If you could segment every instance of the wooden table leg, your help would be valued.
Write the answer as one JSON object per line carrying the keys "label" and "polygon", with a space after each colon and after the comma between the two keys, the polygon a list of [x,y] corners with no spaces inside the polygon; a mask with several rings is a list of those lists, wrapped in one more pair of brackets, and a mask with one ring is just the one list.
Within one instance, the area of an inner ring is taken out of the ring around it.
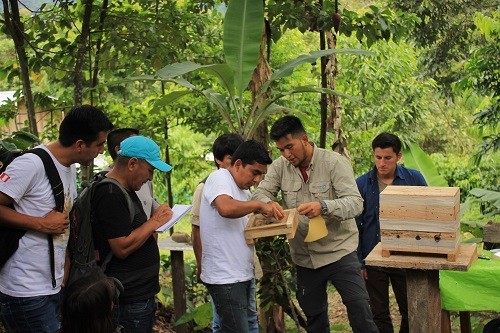
{"label": "wooden table leg", "polygon": [[441,310],[441,333],[451,333],[451,327],[450,316],[450,312],[447,310],[443,310],[445,309]]}
{"label": "wooden table leg", "polygon": [[[183,251],[177,251],[171,250],[172,279],[173,294],[174,300],[174,309],[175,319],[177,320],[181,317],[186,313],[186,302],[185,281],[185,277],[183,255]],[[186,323],[175,327],[176,333],[188,333],[187,327]]]}
{"label": "wooden table leg", "polygon": [[470,333],[472,332],[471,328],[470,313],[469,311],[460,311],[459,314],[460,319],[460,323],[461,333]]}
{"label": "wooden table leg", "polygon": [[407,269],[407,276],[408,302],[409,324],[410,332],[415,333],[441,332],[441,304],[439,288],[439,270],[429,270]]}

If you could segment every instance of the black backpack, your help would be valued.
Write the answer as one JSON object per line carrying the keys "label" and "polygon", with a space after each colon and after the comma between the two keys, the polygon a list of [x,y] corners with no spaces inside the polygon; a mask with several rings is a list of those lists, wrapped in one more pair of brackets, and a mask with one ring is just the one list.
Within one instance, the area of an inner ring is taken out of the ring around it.
{"label": "black backpack", "polygon": [[70,233],[68,247],[71,262],[69,278],[67,284],[68,285],[85,275],[92,270],[99,269],[105,272],[106,266],[112,258],[112,251],[109,252],[99,268],[97,264],[97,256],[93,238],[92,223],[93,223],[91,206],[92,202],[92,198],[97,187],[106,184],[112,183],[118,186],[122,191],[126,198],[131,220],[133,220],[135,213],[134,203],[125,189],[115,180],[111,178],[105,178],[102,174],[98,174],[93,180],[88,187],[84,188],[75,201],[69,215],[70,223]]}
{"label": "black backpack", "polygon": [[[64,207],[64,188],[56,167],[51,157],[47,151],[41,148],[35,148],[27,151],[12,151],[6,154],[6,158],[2,161],[0,169],[0,178],[8,165],[16,158],[26,153],[32,153],[38,156],[42,161],[53,192],[56,204],[56,210],[63,213]],[[0,226],[0,243],[3,244],[0,250],[0,267],[3,267],[9,258],[17,251],[19,244],[19,239],[23,237],[26,231],[27,230],[17,229],[1,225]],[[55,266],[54,253],[53,236],[49,233],[47,237],[49,245],[52,287],[55,288],[56,284],[55,275]],[[10,208],[14,209],[13,204]]]}

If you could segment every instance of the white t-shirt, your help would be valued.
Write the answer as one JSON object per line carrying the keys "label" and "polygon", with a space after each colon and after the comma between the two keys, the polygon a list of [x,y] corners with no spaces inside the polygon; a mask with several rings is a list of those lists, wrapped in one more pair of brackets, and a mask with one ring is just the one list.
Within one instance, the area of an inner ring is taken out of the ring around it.
{"label": "white t-shirt", "polygon": [[[52,288],[50,263],[49,248],[46,234],[28,230],[19,241],[19,247],[12,257],[8,260],[0,271],[0,292],[15,297],[28,297],[54,294],[58,292],[63,279],[66,250],[69,234],[69,229],[62,235],[54,235],[55,268],[56,288]],[[0,191],[12,198],[16,210],[27,215],[40,217],[45,215],[55,208],[55,199],[41,159],[33,154],[24,154],[13,161],[7,168],[4,174],[0,179]],[[77,195],[76,186],[76,170],[74,165],[67,167],[59,163],[50,152],[49,152],[57,168],[64,187],[64,212],[68,214]],[[42,144],[40,147],[48,151]]]}
{"label": "white t-shirt", "polygon": [[238,187],[229,171],[225,169],[219,169],[209,176],[204,187],[201,201],[200,216],[200,228],[203,252],[202,253],[202,266],[201,281],[210,284],[224,284],[248,281],[254,277],[253,264],[253,256],[254,250],[253,245],[247,245],[244,235],[244,229],[248,221],[248,216],[237,218],[223,218],[217,211],[214,201],[219,195],[227,195],[236,200],[243,201],[248,201],[251,193],[247,190],[243,190]]}

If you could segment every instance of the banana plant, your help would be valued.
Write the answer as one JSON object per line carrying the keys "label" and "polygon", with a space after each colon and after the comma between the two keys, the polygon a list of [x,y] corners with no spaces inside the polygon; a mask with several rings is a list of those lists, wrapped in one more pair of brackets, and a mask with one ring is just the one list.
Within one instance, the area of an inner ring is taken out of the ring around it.
{"label": "banana plant", "polygon": [[405,166],[419,170],[421,172],[429,186],[438,186],[445,187],[449,186],[447,180],[441,175],[438,172],[429,156],[415,143],[409,143],[403,150],[404,162]]}
{"label": "banana plant", "polygon": [[[224,25],[223,45],[226,63],[206,65],[197,64],[192,62],[173,63],[157,71],[155,75],[129,77],[128,80],[146,80],[170,82],[183,89],[170,91],[155,102],[156,109],[169,105],[188,95],[201,95],[218,110],[232,132],[239,133],[245,138],[251,138],[260,123],[273,114],[294,111],[278,103],[282,98],[294,94],[310,92],[332,94],[355,100],[355,98],[334,90],[309,85],[296,87],[292,90],[281,92],[272,89],[273,83],[291,75],[296,67],[303,64],[315,62],[318,58],[336,53],[363,55],[373,54],[371,52],[355,49],[331,49],[311,52],[300,56],[288,62],[272,74],[268,81],[263,84],[255,100],[260,101],[265,94],[269,94],[263,103],[251,103],[248,88],[253,73],[258,64],[260,51],[264,16],[263,2],[247,0],[230,0],[225,16]],[[220,91],[194,85],[183,77],[197,71],[202,71],[217,79],[220,87]]]}

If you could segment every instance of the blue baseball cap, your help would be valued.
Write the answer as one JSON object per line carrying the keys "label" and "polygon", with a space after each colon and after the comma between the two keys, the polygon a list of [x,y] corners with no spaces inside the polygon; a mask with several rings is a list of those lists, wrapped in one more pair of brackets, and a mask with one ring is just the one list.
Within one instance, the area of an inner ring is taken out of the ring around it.
{"label": "blue baseball cap", "polygon": [[173,167],[161,160],[160,153],[160,149],[158,145],[152,140],[146,137],[142,136],[132,136],[120,142],[120,150],[118,151],[118,155],[126,157],[133,157],[145,160],[151,165],[155,168],[163,172],[169,172]]}

